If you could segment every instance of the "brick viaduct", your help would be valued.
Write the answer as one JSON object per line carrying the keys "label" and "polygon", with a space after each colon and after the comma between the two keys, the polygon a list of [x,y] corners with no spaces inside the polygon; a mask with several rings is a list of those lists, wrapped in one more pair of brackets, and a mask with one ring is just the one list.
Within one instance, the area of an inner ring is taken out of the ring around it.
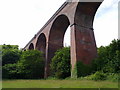
{"label": "brick viaduct", "polygon": [[[64,35],[68,26],[70,26],[71,32],[71,66],[72,64],[71,72],[71,76],[73,76],[73,71],[77,62],[80,61],[81,61],[85,64],[90,64],[90,63],[97,55],[96,43],[95,40],[93,28],[93,22],[95,14],[97,10],[101,3],[102,2],[65,2],[55,13],[48,21],[40,30],[29,42],[24,48],[24,50],[31,49],[36,49],[41,51],[44,53],[45,63],[45,70],[44,77],[48,77],[50,72],[50,65],[51,59],[56,51],[57,50],[63,47],[63,43]],[[76,76],[77,78],[77,73]]]}

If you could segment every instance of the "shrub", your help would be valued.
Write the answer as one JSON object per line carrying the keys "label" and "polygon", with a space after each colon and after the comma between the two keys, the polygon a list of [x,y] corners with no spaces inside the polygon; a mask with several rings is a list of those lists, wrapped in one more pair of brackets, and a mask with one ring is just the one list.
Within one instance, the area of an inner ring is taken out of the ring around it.
{"label": "shrub", "polygon": [[44,62],[43,55],[40,51],[36,50],[26,50],[28,51],[24,51],[21,56],[21,60],[18,62],[18,66],[19,72],[17,73],[21,74],[25,76],[24,78],[30,78],[28,79],[39,78],[43,78],[44,74]]}
{"label": "shrub", "polygon": [[117,83],[119,79],[120,80],[119,74],[116,74],[112,73],[107,75],[107,80],[111,81],[115,81],[116,82],[117,80]]}
{"label": "shrub", "polygon": [[43,78],[44,74],[44,61],[43,56],[41,52],[37,50],[29,50],[22,52],[21,57],[21,58],[17,63],[11,64],[5,64],[2,69],[3,73],[2,74],[3,78],[8,79],[30,79]]}
{"label": "shrub", "polygon": [[101,80],[106,80],[107,77],[106,74],[100,71],[97,71],[97,72],[91,75],[90,76],[89,78],[96,81]]}
{"label": "shrub", "polygon": [[77,64],[77,76],[79,77],[86,76],[90,74],[92,69],[91,70],[91,65],[82,64],[84,63],[80,61],[78,61]]}
{"label": "shrub", "polygon": [[69,76],[70,76],[70,66],[71,68],[70,63],[70,48],[68,47],[64,47],[66,48],[63,48],[59,50],[55,53],[55,55],[52,59],[51,65],[50,65],[52,73],[52,75],[58,78],[65,78]]}
{"label": "shrub", "polygon": [[120,56],[120,40],[113,40],[111,44],[110,42],[110,45],[103,47],[102,45],[99,49],[98,47],[98,56],[94,61],[93,59],[92,66],[93,72],[99,71],[103,71],[105,73],[120,73],[120,58],[119,60]]}
{"label": "shrub", "polygon": [[3,66],[2,69],[2,78],[5,79],[14,79],[18,78],[17,74],[18,76],[17,71],[17,64],[7,64]]}
{"label": "shrub", "polygon": [[20,50],[14,49],[7,49],[9,50],[4,50],[2,53],[2,66],[4,66],[6,64],[11,64],[15,63],[20,60]]}

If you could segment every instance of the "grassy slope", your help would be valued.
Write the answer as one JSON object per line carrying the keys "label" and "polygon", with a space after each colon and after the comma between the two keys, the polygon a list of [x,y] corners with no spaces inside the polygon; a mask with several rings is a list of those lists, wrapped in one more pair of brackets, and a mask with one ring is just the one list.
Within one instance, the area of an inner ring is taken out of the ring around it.
{"label": "grassy slope", "polygon": [[4,80],[2,84],[3,84],[3,88],[118,88],[118,83],[116,82],[100,81],[96,81],[98,82],[95,81],[81,80]]}

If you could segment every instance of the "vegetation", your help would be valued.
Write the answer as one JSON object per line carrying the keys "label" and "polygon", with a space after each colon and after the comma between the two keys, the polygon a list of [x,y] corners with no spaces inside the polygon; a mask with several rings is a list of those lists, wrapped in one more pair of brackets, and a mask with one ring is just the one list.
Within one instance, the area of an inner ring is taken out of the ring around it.
{"label": "vegetation", "polygon": [[[120,40],[113,40],[111,44],[110,42],[110,45],[103,47],[102,45],[99,49],[98,47],[98,59],[97,57],[94,61],[93,59],[92,68],[92,72],[96,74],[97,73],[99,72],[100,73],[104,76],[105,76],[107,77],[103,79],[108,79],[109,76],[109,80],[111,75],[112,78],[110,79],[116,78],[116,81],[118,81],[119,77],[118,79],[118,75],[120,72]],[[103,80],[102,76],[101,78],[98,78],[98,80]]]}
{"label": "vegetation", "polygon": [[85,64],[81,61],[77,61],[77,63],[75,65],[74,69],[72,71],[72,78],[77,78],[86,76],[91,74],[92,70],[92,69],[91,65],[87,65]]}
{"label": "vegetation", "polygon": [[6,64],[12,64],[17,62],[20,58],[21,51],[19,49],[18,51],[18,46],[16,45],[3,45],[2,48],[2,66],[4,66]]}
{"label": "vegetation", "polygon": [[91,70],[91,65],[86,65],[84,64],[80,61],[78,61],[77,64],[77,73],[78,77],[79,77],[83,76],[81,77],[89,75],[91,73],[92,69]]}
{"label": "vegetation", "polygon": [[70,74],[71,67],[70,69],[71,65],[70,67],[70,48],[68,47],[64,47],[66,48],[63,48],[59,50],[56,52],[54,57],[53,58],[50,67],[51,65],[52,75],[54,76],[61,79],[61,78],[65,78],[70,76],[71,72]]}
{"label": "vegetation", "polygon": [[[14,45],[15,46],[9,45],[3,45],[2,53],[3,62],[2,66],[3,72],[3,78],[6,79],[32,79],[43,78],[44,70],[44,61],[43,56],[41,52],[37,50],[30,50],[24,51],[24,52],[18,49],[18,46]],[[81,79],[88,80],[93,80],[97,81],[104,80],[116,81],[120,80],[120,78],[118,74],[120,73],[120,40],[114,40],[107,46],[102,46],[98,48],[98,57],[95,59],[93,61],[90,66],[86,65],[85,65],[81,62],[77,62],[76,67],[74,73],[78,73],[77,74]],[[60,79],[64,79],[68,77],[70,77],[71,66],[70,63],[70,47],[66,47],[57,51],[52,59],[51,66],[50,64],[52,77],[58,78]],[[80,71],[79,69],[80,67]]]}
{"label": "vegetation", "polygon": [[3,73],[2,78],[5,79],[28,79],[39,78],[43,78],[44,70],[44,61],[43,56],[41,52],[37,50],[29,50],[22,52],[22,51],[18,49],[18,46],[12,45],[3,45],[2,54],[3,52],[2,56],[3,60],[2,69],[2,75]]}
{"label": "vegetation", "polygon": [[23,78],[32,78],[30,79],[35,78],[43,78],[44,72],[44,61],[43,56],[41,52],[37,50],[27,50],[29,51],[24,51],[21,56],[21,60],[17,63],[18,65],[18,70],[19,68],[18,72],[19,71],[18,73],[24,75],[22,76],[26,76]]}
{"label": "vegetation", "polygon": [[[120,59],[119,61],[120,55],[120,40],[113,40],[111,44],[110,42],[110,45],[106,46],[102,46],[99,48],[98,49],[98,57],[92,61],[91,65],[86,65],[79,61],[80,62],[77,62],[75,69],[73,72],[73,74],[77,74],[78,77],[86,77],[91,80],[105,80],[110,79],[111,76],[111,80],[118,81],[119,77],[118,79],[118,75],[120,72]],[[58,78],[66,78],[65,74],[66,70],[70,70],[70,65],[69,61],[70,57],[70,52],[65,49],[67,48],[63,48],[63,49],[58,50],[52,60],[51,66],[54,76]],[[66,56],[68,55],[68,57],[64,57]],[[68,63],[65,63],[67,62],[68,59]],[[66,62],[64,61],[66,60]]]}
{"label": "vegetation", "polygon": [[104,88],[101,90],[118,90],[117,87],[118,89],[118,84],[117,82],[101,81],[96,81],[98,82],[94,81],[86,80],[82,80],[76,79],[78,80],[71,80],[73,79],[69,80],[30,80],[26,79],[28,80],[4,80],[3,83],[3,88],[52,88],[54,90],[53,88],[84,88],[81,90],[88,90],[90,89],[85,89],[87,88],[91,88],[90,90],[91,90],[99,90],[94,88]]}
{"label": "vegetation", "polygon": [[98,71],[101,70],[105,73],[120,73],[120,58],[119,60],[120,56],[120,40],[113,40],[111,44],[105,47],[101,46],[102,47],[98,48],[98,58],[96,58],[93,62],[93,64],[94,68],[93,66],[94,71]]}

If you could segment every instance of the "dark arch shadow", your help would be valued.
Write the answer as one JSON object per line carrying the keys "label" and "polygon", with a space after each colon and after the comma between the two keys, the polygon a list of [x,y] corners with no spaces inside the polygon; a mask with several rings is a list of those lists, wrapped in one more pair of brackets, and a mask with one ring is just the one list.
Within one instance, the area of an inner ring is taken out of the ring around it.
{"label": "dark arch shadow", "polygon": [[49,51],[48,54],[49,52],[51,57],[49,58],[52,58],[53,57],[55,52],[59,49],[63,47],[64,36],[67,29],[70,24],[68,17],[65,15],[61,15],[57,17],[53,23],[51,28],[50,31],[48,43],[49,43],[48,47]]}
{"label": "dark arch shadow", "polygon": [[77,9],[76,7],[75,20],[75,24],[76,24],[81,27],[85,28],[89,28],[89,29],[93,30],[93,23],[95,15],[97,11],[97,10],[102,2],[78,2]]}
{"label": "dark arch shadow", "polygon": [[65,15],[61,15],[57,17],[54,21],[50,30],[48,44],[48,50],[47,63],[47,67],[48,67],[46,71],[44,72],[47,72],[48,76],[47,74],[46,77],[49,76],[50,70],[49,71],[50,65],[49,67],[51,60],[55,54],[55,52],[59,49],[63,47],[64,37],[65,33],[67,29],[70,24],[70,22],[67,16]]}
{"label": "dark arch shadow", "polygon": [[33,43],[31,43],[28,49],[30,50],[34,50],[34,47]]}
{"label": "dark arch shadow", "polygon": [[46,38],[44,33],[43,33],[39,35],[36,45],[36,49],[42,52],[44,56],[45,59],[46,47]]}

